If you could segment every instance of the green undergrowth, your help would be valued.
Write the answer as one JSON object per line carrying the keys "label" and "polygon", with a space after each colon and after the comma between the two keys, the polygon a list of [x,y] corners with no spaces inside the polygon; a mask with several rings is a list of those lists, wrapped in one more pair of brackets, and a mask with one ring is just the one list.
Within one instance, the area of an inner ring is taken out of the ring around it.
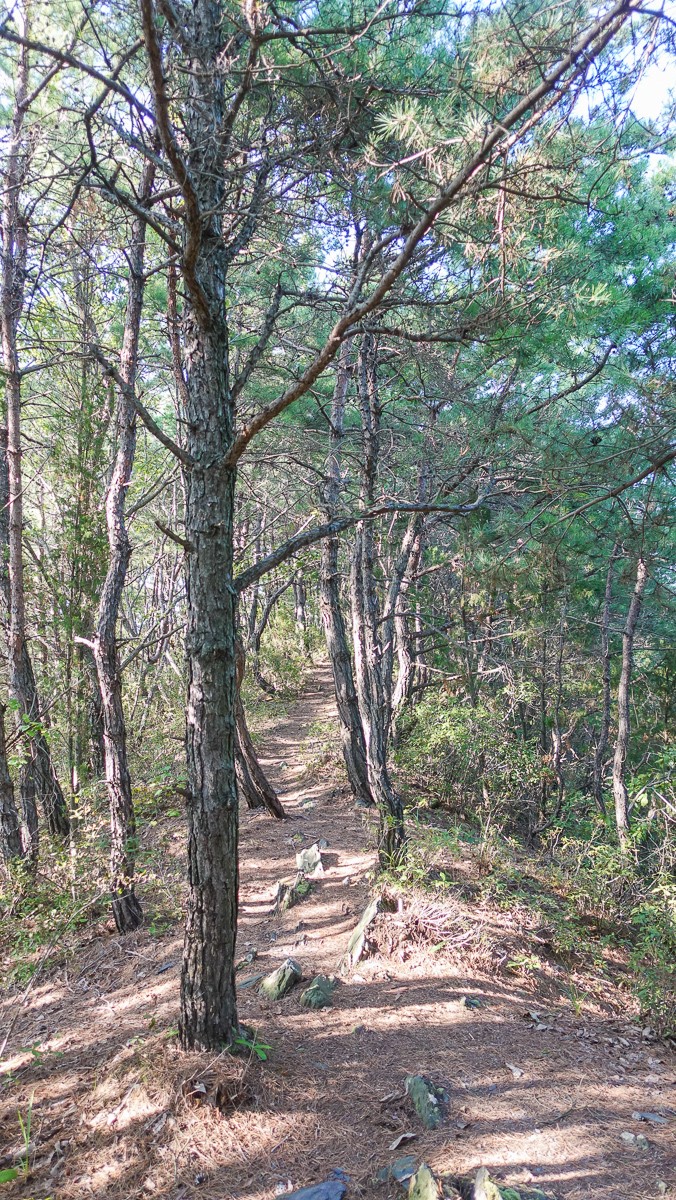
{"label": "green undergrowth", "polygon": [[[462,704],[440,692],[428,695],[400,730],[397,766],[415,832],[405,873],[432,890],[461,889],[504,910],[520,910],[547,929],[547,951],[567,965],[583,959],[600,972],[610,971],[609,960],[622,961],[645,1021],[657,1032],[676,1036],[676,844],[673,815],[676,811],[676,757],[672,748],[653,752],[628,779],[632,816],[631,843],[627,853],[620,852],[611,819],[602,819],[573,768],[568,770],[568,792],[557,816],[552,768],[543,759],[536,740],[522,740],[490,697],[484,706]],[[459,881],[452,865],[462,858],[471,860],[471,885]],[[533,970],[538,948],[523,953],[522,974]],[[546,816],[541,811],[543,786],[549,794]]]}
{"label": "green undergrowth", "polygon": [[309,620],[305,631],[301,634],[296,625],[291,599],[292,594],[288,591],[277,606],[263,634],[261,645],[260,662],[262,675],[281,692],[290,696],[298,695],[303,689],[314,668],[316,660],[325,655],[325,645],[321,628],[318,624]]}
{"label": "green undergrowth", "polygon": [[[65,959],[102,924],[111,922],[108,884],[109,820],[107,802],[102,786],[95,786],[69,798],[73,835],[65,842],[41,836],[39,860],[34,871],[19,862],[0,872],[0,967],[4,986],[26,988],[36,972]],[[181,915],[185,823],[184,804],[176,790],[177,781],[168,768],[154,767],[147,780],[133,788],[138,829],[135,844],[137,886],[143,901],[145,924],[152,936],[161,936],[173,930]]]}

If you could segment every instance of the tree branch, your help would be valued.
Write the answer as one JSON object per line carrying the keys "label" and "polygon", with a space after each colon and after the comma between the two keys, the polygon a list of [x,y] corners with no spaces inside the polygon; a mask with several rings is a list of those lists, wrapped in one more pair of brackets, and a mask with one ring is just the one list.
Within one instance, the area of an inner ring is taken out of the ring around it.
{"label": "tree branch", "polygon": [[[227,459],[228,465],[235,465],[253,438],[274,419],[305,394],[335,356],[346,333],[374,311],[402,274],[420,243],[433,226],[438,216],[449,207],[466,186],[491,159],[494,151],[501,145],[509,149],[534,126],[543,114],[559,97],[557,87],[563,81],[561,94],[568,90],[576,78],[582,75],[628,18],[640,6],[640,0],[618,0],[615,4],[575,41],[567,55],[524,97],[487,132],[480,147],[439,193],[408,235],[398,255],[368,298],[352,306],[335,324],[324,345],[302,376],[275,401],[263,409],[246,424],[236,438]],[[509,138],[508,134],[530,111],[532,116]],[[547,101],[543,109],[537,109],[541,101]]]}
{"label": "tree branch", "polygon": [[183,274],[196,311],[205,327],[211,324],[211,316],[207,300],[196,274],[196,265],[202,241],[202,221],[198,197],[192,179],[178,147],[171,124],[165,78],[163,70],[161,49],[156,30],[154,9],[152,0],[140,0],[143,33],[151,76],[157,125],[163,148],[181,190],[185,204],[186,240],[182,258]]}
{"label": "tree branch", "polygon": [[88,352],[101,366],[105,374],[112,378],[120,390],[133,406],[143,423],[151,434],[187,467],[194,466],[194,461],[191,455],[183,449],[170,437],[164,432],[136,395],[134,389],[127,384],[116,367],[109,361],[97,345],[89,342]]}
{"label": "tree branch", "polygon": [[525,415],[530,416],[559,401],[580,390],[599,375],[603,370],[611,355],[616,348],[615,344],[611,344],[603,356],[601,360],[587,375],[580,379],[575,379],[574,383],[567,388],[561,391],[532,407],[526,411]]}
{"label": "tree branch", "polygon": [[453,516],[465,515],[477,509],[492,497],[491,493],[480,494],[476,501],[458,505],[441,505],[433,503],[406,503],[388,502],[361,513],[339,518],[309,529],[292,537],[251,567],[239,573],[234,580],[234,588],[238,594],[293,555],[323,539],[340,533],[363,520],[370,520],[387,514],[414,513],[426,514],[437,513]]}

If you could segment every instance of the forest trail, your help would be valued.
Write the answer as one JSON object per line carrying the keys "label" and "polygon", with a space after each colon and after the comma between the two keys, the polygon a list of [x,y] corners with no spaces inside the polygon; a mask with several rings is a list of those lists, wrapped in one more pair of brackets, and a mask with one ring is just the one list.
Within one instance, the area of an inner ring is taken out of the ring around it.
{"label": "forest trail", "polygon": [[[564,1200],[652,1200],[676,1185],[673,1143],[676,1063],[662,1045],[646,1043],[637,1024],[587,1004],[575,1009],[501,973],[477,969],[461,947],[452,960],[418,946],[380,953],[364,961],[336,987],[333,1007],[316,1013],[299,1006],[300,987],[278,1002],[262,1000],[255,986],[240,986],[240,1016],[269,1048],[267,1061],[178,1053],[173,1034],[178,1012],[181,930],[178,922],[160,934],[148,927],[122,941],[107,924],[87,933],[76,953],[43,974],[14,1029],[2,1070],[12,1072],[3,1090],[0,1141],[6,1153],[20,1142],[17,1114],[32,1106],[32,1176],[7,1187],[7,1195],[68,1200],[159,1197],[169,1200],[265,1200],[343,1172],[348,1179],[347,1199],[403,1197],[399,1185],[373,1182],[377,1172],[402,1154],[412,1154],[444,1173],[469,1173],[486,1164],[499,1182],[525,1189],[538,1187]],[[242,984],[294,957],[308,980],[318,973],[335,974],[348,939],[369,899],[375,858],[368,819],[354,810],[349,792],[335,773],[336,727],[329,672],[319,667],[301,698],[268,723],[260,739],[261,761],[282,798],[290,820],[276,823],[264,813],[242,812],[240,955],[253,957],[240,976]],[[295,853],[324,837],[324,873],[302,901],[280,916],[272,913],[277,882],[295,875]],[[437,1131],[425,1132],[403,1095],[402,1081],[408,1073],[423,1073],[447,1089],[448,1117]],[[170,820],[162,834],[166,888],[174,887],[181,867],[181,822]],[[219,1084],[236,1101],[223,1112],[194,1100],[213,1097]],[[667,1113],[666,1124],[637,1121],[633,1112]],[[10,1020],[16,996],[3,1000],[2,1023]],[[646,1135],[643,1149],[622,1134]],[[394,1150],[398,1136],[415,1134]]]}

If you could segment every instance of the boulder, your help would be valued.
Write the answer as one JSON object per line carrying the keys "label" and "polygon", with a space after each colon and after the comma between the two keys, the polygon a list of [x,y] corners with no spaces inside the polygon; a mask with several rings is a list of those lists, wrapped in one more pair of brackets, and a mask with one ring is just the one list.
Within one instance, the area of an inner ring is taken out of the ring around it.
{"label": "boulder", "polygon": [[262,980],[259,990],[264,997],[270,1000],[282,1000],[302,978],[302,970],[299,964],[291,958],[287,958],[282,965]]}
{"label": "boulder", "polygon": [[334,978],[323,975],[319,975],[313,979],[308,988],[303,991],[300,997],[301,1006],[314,1009],[321,1009],[332,1006],[332,996],[337,983]]}

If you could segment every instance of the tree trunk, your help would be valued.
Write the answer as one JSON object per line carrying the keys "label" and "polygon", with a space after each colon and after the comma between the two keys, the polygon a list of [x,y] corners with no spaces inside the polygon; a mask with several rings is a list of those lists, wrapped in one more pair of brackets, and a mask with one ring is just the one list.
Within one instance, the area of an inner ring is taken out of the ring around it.
{"label": "tree trunk", "polygon": [[[388,737],[393,720],[412,692],[414,667],[407,621],[405,597],[412,577],[417,570],[421,558],[424,518],[417,514],[410,519],[405,533],[389,589],[382,622],[384,644],[383,669]],[[393,673],[395,650],[397,656],[398,668],[397,685],[393,687]]]}
{"label": "tree trunk", "polygon": [[547,631],[544,625],[546,617],[544,600],[542,605],[543,621],[543,627],[541,639],[539,694],[539,707],[540,745],[541,757],[540,810],[535,819],[535,827],[546,817],[549,791],[549,782],[546,761],[548,749],[547,723],[548,719],[547,673],[548,669],[548,650]]}
{"label": "tree trunk", "polygon": [[[109,551],[109,564],[100,599],[93,645],[93,652],[100,692],[103,729],[104,768],[110,809],[110,880],[113,914],[118,931],[125,934],[138,927],[142,920],[142,910],[134,889],[136,825],[128,760],[117,635],[117,622],[131,550],[125,515],[126,497],[132,476],[136,445],[136,410],[133,402],[138,360],[138,347],[143,300],[146,223],[140,215],[133,221],[130,247],[128,251],[129,271],[128,296],[120,364],[117,404],[117,451],[106,499],[106,517]],[[140,204],[149,204],[155,168],[150,164],[144,170],[140,192]]]}
{"label": "tree trunk", "polygon": [[[378,634],[378,609],[374,562],[374,538],[372,521],[357,524],[351,567],[351,596],[356,688],[365,747],[369,789],[379,811],[379,857],[382,867],[390,866],[402,856],[405,844],[405,831],[402,803],[391,782],[387,760],[386,712],[382,676],[382,648]],[[362,424],[363,463],[361,501],[364,507],[373,505],[378,466],[380,419],[381,414],[377,386],[377,349],[371,335],[364,335],[359,358],[359,395]]]}
{"label": "tree trunk", "polygon": [[[220,66],[223,7],[207,0],[193,0],[191,56],[186,68],[190,87],[185,112],[187,166],[199,211],[206,216],[187,219],[184,276],[186,283],[182,333],[186,390],[186,448],[192,460],[185,476],[187,557],[187,635],[188,899],[181,986],[180,1038],[183,1048],[214,1049],[230,1043],[238,1026],[234,972],[238,897],[238,799],[235,766],[236,716],[235,656],[237,599],[233,579],[235,469],[227,461],[234,438],[234,403],[230,388],[226,291],[227,255],[222,237],[223,159],[220,139],[213,132],[223,128],[226,108]],[[188,241],[199,244],[193,260],[188,264]]]}
{"label": "tree trunk", "polygon": [[393,734],[396,743],[397,731],[397,723],[405,707],[412,697],[415,681],[416,665],[409,626],[406,598],[410,583],[418,568],[422,552],[422,531],[413,544],[404,576],[396,598],[394,612],[394,637],[397,660],[397,679],[392,698],[392,717],[394,724]]}
{"label": "tree trunk", "polygon": [[644,559],[640,556],[637,566],[636,581],[623,632],[622,665],[618,690],[618,727],[613,766],[613,789],[616,825],[619,843],[623,854],[628,850],[630,821],[628,794],[625,778],[630,736],[630,687],[633,664],[633,646],[635,633],[641,611],[647,576],[647,567]]}
{"label": "tree trunk", "polygon": [[553,714],[552,731],[552,764],[556,780],[557,790],[557,801],[554,815],[558,819],[562,813],[565,796],[565,780],[562,763],[563,759],[563,737],[560,720],[563,695],[563,663],[565,644],[565,635],[564,614],[562,610],[559,627],[558,651],[555,666],[556,692]]}
{"label": "tree trunk", "polygon": [[0,847],[3,858],[7,862],[23,856],[25,847],[22,842],[21,833],[14,795],[14,789],[7,762],[5,731],[5,717],[6,709],[5,705],[0,705]]}
{"label": "tree trunk", "polygon": [[291,585],[293,581],[291,577],[271,591],[263,607],[260,617],[255,621],[251,638],[251,667],[253,678],[260,688],[268,694],[275,694],[276,688],[274,684],[266,680],[262,675],[260,667],[260,658],[261,640],[273,611],[275,605],[280,597]]}
{"label": "tree trunk", "polygon": [[409,520],[394,564],[385,599],[381,623],[382,657],[382,675],[384,700],[386,708],[385,717],[386,733],[388,737],[392,716],[394,673],[395,641],[395,613],[404,578],[414,544],[418,541],[422,524],[422,517],[415,513]]}
{"label": "tree trunk", "polygon": [[[419,565],[422,552],[423,536],[425,521],[423,514],[418,513],[410,516],[389,585],[383,612],[382,629],[383,653],[383,685],[386,707],[386,731],[388,738],[395,710],[395,698],[393,694],[393,682],[395,647],[397,651],[399,669],[404,677],[397,688],[396,703],[399,708],[408,697],[413,686],[412,661],[406,618],[404,596]],[[433,406],[429,412],[418,470],[417,499],[422,503],[429,499],[430,481],[430,462],[432,455],[432,437],[439,410]]]}
{"label": "tree trunk", "polygon": [[603,695],[603,703],[601,723],[594,757],[593,778],[593,796],[602,815],[606,817],[606,807],[603,792],[603,765],[609,736],[611,713],[611,661],[609,633],[612,587],[615,564],[619,551],[619,543],[615,542],[613,548],[607,571],[601,627],[601,644]]}
{"label": "tree trunk", "polygon": [[66,836],[69,830],[67,807],[52,765],[50,750],[41,725],[41,708],[26,639],[23,557],[23,502],[21,414],[21,378],[17,345],[17,329],[23,306],[25,273],[28,247],[28,226],[20,205],[21,186],[28,166],[28,153],[24,128],[29,77],[28,51],[24,46],[20,53],[14,112],[9,139],[3,182],[0,305],[3,365],[6,377],[7,428],[3,433],[3,455],[6,465],[8,514],[2,533],[6,535],[8,569],[4,579],[7,614],[7,638],[11,694],[18,704],[17,716],[30,738],[28,754],[21,771],[21,796],[25,822],[30,834],[33,853],[37,853],[37,828],[36,799],[41,803],[48,829],[53,835]]}
{"label": "tree trunk", "polygon": [[407,616],[405,593],[403,588],[396,600],[394,618],[394,632],[397,663],[397,676],[392,701],[393,741],[397,741],[397,729],[401,714],[413,694],[415,679],[415,662],[411,637]]}
{"label": "tree trunk", "polygon": [[264,807],[276,818],[285,820],[286,814],[276,793],[261,767],[249,731],[241,695],[241,686],[245,669],[245,657],[243,645],[238,638],[237,646],[236,681],[237,697],[236,720],[236,768],[238,787],[241,795],[250,809]]}
{"label": "tree trunk", "polygon": [[365,746],[369,791],[378,808],[380,821],[379,838],[379,858],[382,867],[389,867],[401,857],[405,843],[403,807],[390,779],[387,761],[387,742],[384,718],[384,700],[380,670],[380,648],[377,636],[377,615],[375,609],[372,532],[370,522],[365,522],[357,528],[352,558],[351,591],[356,687]]}
{"label": "tree trunk", "polygon": [[[362,807],[374,807],[374,801],[370,792],[362,727],[340,597],[339,554],[340,543],[338,535],[324,539],[321,550],[320,577],[320,606],[327,648],[333,676],[343,753],[348,778],[357,806]],[[349,377],[349,341],[341,348],[332,403],[329,461],[327,467],[326,503],[327,519],[331,520],[337,514],[341,485],[340,452],[343,436],[344,413]]]}
{"label": "tree trunk", "polygon": [[293,576],[294,608],[295,619],[297,627],[303,636],[303,641],[306,646],[307,642],[307,605],[306,588],[302,571],[297,570]]}

